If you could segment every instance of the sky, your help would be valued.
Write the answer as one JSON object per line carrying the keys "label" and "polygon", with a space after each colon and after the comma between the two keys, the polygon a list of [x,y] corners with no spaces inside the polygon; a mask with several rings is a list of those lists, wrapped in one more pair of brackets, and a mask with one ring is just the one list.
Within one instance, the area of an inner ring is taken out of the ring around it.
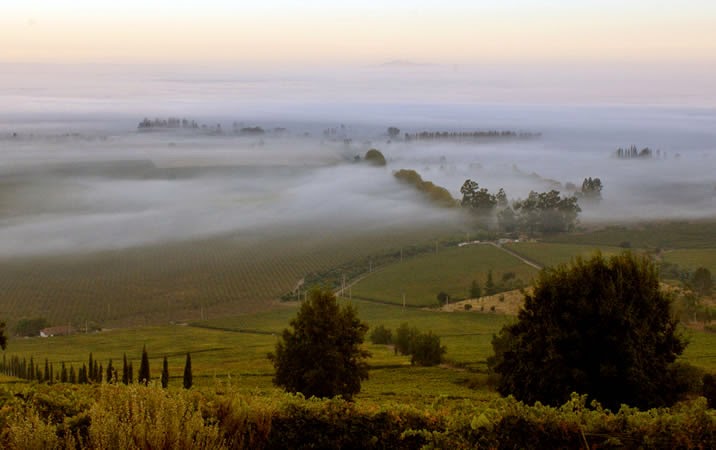
{"label": "sky", "polygon": [[285,65],[378,64],[390,61],[447,64],[509,63],[668,63],[716,65],[716,2],[705,0],[663,1],[628,0],[470,1],[399,0],[395,1],[357,0],[248,1],[244,0],[128,0],[111,2],[92,0],[3,0],[0,18],[0,62],[81,63],[183,63]]}

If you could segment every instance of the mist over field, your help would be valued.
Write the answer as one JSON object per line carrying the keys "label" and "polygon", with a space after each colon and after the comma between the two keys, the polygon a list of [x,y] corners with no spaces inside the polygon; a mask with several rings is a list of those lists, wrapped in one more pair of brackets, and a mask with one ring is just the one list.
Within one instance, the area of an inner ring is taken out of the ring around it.
{"label": "mist over field", "polygon": [[[716,216],[716,110],[707,107],[715,92],[713,79],[693,79],[667,96],[657,94],[668,76],[664,74],[643,85],[636,76],[614,89],[605,74],[521,77],[515,72],[397,63],[357,69],[354,74],[332,70],[265,75],[251,72],[140,67],[66,66],[44,71],[35,66],[7,65],[0,75],[0,236],[0,257],[101,250],[227,234],[283,237],[299,230],[319,234],[327,230],[352,230],[369,233],[388,228],[461,223],[467,231],[472,225],[458,210],[436,208],[393,178],[392,171],[410,168],[459,197],[460,186],[468,177],[494,192],[502,186],[511,200],[526,197],[530,191],[564,190],[567,181],[579,186],[585,177],[600,177],[605,187],[600,205],[583,205],[582,224],[650,219],[686,219]],[[424,131],[483,131],[489,130],[541,133],[540,138],[405,142],[402,134]],[[171,117],[194,119],[207,129],[137,131],[139,120]],[[660,151],[657,158],[621,160],[614,157],[615,149],[634,145]],[[387,157],[387,167],[371,167],[353,161],[374,146]],[[268,132],[261,136],[238,135],[231,126],[261,127]],[[390,125],[401,129],[400,137],[391,140],[385,132]]]}

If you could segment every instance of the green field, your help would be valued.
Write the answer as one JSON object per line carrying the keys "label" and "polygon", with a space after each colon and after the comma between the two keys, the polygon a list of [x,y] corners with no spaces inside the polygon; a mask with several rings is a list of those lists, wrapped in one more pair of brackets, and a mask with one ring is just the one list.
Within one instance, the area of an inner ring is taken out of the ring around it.
{"label": "green field", "polygon": [[602,246],[618,246],[628,243],[631,248],[657,248],[666,249],[689,248],[716,248],[716,222],[711,220],[683,222],[646,223],[627,226],[612,226],[589,232],[564,234],[551,236],[544,239],[545,241],[563,243]]}
{"label": "green field", "polygon": [[402,305],[404,292],[406,306],[433,306],[437,304],[437,294],[444,290],[453,299],[469,298],[469,291],[472,280],[477,280],[483,287],[486,280],[487,272],[492,269],[494,282],[498,284],[503,274],[512,272],[527,285],[538,271],[513,256],[491,245],[471,245],[463,247],[455,247],[443,250],[436,254],[425,255],[390,266],[367,277],[352,287],[351,293],[352,297]]}
{"label": "green field", "polygon": [[606,256],[619,253],[624,250],[616,247],[590,245],[568,244],[549,243],[539,242],[523,242],[506,244],[505,247],[519,254],[527,259],[545,267],[568,263],[574,258],[578,256],[586,258],[590,257],[597,251],[601,251]]}
{"label": "green field", "polygon": [[706,267],[712,274],[716,274],[716,248],[711,248],[709,249],[681,249],[668,251],[663,254],[663,261],[675,264],[685,269],[694,270],[700,267]]}

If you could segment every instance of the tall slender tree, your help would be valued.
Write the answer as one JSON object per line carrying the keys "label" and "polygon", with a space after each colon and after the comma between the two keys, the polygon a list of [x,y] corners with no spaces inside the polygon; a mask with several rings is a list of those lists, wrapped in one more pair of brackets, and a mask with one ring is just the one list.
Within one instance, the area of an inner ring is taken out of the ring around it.
{"label": "tall slender tree", "polygon": [[190,389],[193,384],[192,370],[191,363],[191,358],[190,353],[187,353],[185,365],[184,370],[183,381],[183,385],[185,389]]}
{"label": "tall slender tree", "polygon": [[163,366],[161,378],[161,383],[162,387],[166,389],[168,387],[169,375],[168,365],[168,361],[166,356],[164,356],[163,361]]}
{"label": "tall slender tree", "polygon": [[147,385],[150,380],[150,372],[148,355],[146,349],[145,345],[143,348],[138,377],[137,381],[142,384]]}
{"label": "tall slender tree", "polygon": [[130,383],[129,371],[129,367],[126,355],[126,354],[127,353],[123,354],[123,366],[122,379],[122,383],[126,385]]}

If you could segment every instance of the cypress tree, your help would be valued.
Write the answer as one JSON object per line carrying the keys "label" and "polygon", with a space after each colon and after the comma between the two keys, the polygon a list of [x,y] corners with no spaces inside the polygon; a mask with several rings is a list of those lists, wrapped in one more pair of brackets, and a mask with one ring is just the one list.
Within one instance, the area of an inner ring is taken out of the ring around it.
{"label": "cypress tree", "polygon": [[128,368],[128,383],[130,383],[130,384],[134,382],[133,365],[133,364],[130,360]]}
{"label": "cypress tree", "polygon": [[102,382],[103,372],[103,366],[104,365],[100,364],[98,369],[96,373],[97,373],[97,375],[96,379],[97,383],[101,383]]}
{"label": "cypress tree", "polygon": [[168,386],[169,376],[168,363],[166,355],[163,360],[163,368],[161,378],[161,383],[162,387],[166,389]]}
{"label": "cypress tree", "polygon": [[87,377],[87,368],[85,364],[83,364],[83,366],[79,369],[78,382],[80,384],[85,384],[88,382]]}
{"label": "cypress tree", "polygon": [[149,384],[150,378],[150,372],[148,356],[146,349],[146,345],[143,348],[138,377],[137,381],[145,385]]}
{"label": "cypress tree", "polygon": [[70,366],[69,377],[69,383],[74,384],[78,383],[77,382],[77,380],[75,370],[73,366]]}
{"label": "cypress tree", "polygon": [[122,383],[126,385],[130,382],[129,377],[129,368],[127,360],[126,353],[123,356],[123,366],[122,379]]}
{"label": "cypress tree", "polygon": [[106,370],[106,375],[105,380],[106,378],[107,383],[112,383],[115,381],[114,376],[114,372],[113,374],[114,369],[112,365],[112,359],[110,359]]}
{"label": "cypress tree", "polygon": [[50,372],[48,359],[46,357],[45,362],[44,377],[44,381],[49,382],[51,381],[51,376]]}
{"label": "cypress tree", "polygon": [[67,383],[68,381],[68,374],[66,366],[64,362],[61,363],[60,382],[63,383]]}
{"label": "cypress tree", "polygon": [[93,382],[95,381],[94,376],[94,366],[93,355],[91,351],[89,354],[88,369],[89,367],[88,380],[89,381]]}
{"label": "cypress tree", "polygon": [[185,389],[191,389],[193,382],[192,375],[191,360],[190,353],[187,353],[184,371],[183,380],[183,385]]}
{"label": "cypress tree", "polygon": [[35,373],[33,357],[31,355],[29,363],[29,368],[27,371],[25,378],[29,380],[35,378]]}

